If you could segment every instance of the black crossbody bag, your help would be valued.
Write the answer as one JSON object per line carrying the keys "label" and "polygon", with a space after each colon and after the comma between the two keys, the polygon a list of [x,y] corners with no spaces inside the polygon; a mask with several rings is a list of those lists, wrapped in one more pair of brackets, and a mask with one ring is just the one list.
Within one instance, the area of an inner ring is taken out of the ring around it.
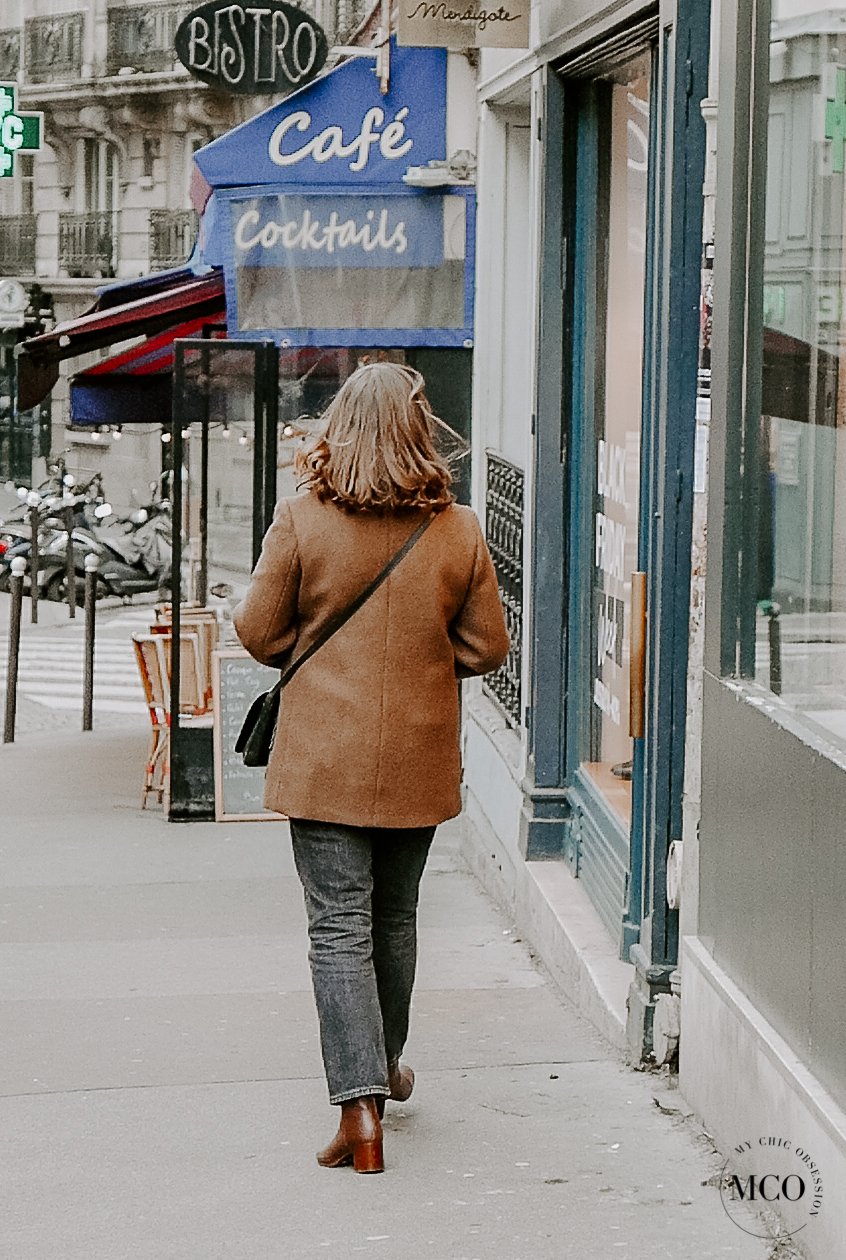
{"label": "black crossbody bag", "polygon": [[235,751],[241,754],[245,765],[249,767],[267,766],[276,730],[281,702],[281,693],[297,672],[369,599],[411,550],[432,522],[434,514],[429,514],[375,578],[345,610],[330,619],[312,643],[282,674],[278,682],[268,691],[258,696],[248,711],[235,744]]}

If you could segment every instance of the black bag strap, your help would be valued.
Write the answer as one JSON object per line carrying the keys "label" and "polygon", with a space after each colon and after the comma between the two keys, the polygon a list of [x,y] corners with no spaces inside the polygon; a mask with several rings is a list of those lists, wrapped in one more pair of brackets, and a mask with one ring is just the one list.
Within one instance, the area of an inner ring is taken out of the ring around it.
{"label": "black bag strap", "polygon": [[309,646],[283,673],[273,690],[280,689],[287,685],[302,665],[314,655],[370,598],[412,549],[432,522],[435,514],[430,512],[380,572],[347,608],[329,620],[316,638]]}

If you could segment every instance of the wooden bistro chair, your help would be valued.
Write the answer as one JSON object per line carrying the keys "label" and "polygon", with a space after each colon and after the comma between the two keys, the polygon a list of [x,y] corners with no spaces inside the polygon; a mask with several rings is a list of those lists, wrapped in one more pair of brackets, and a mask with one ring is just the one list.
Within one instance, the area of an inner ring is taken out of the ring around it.
{"label": "wooden bistro chair", "polygon": [[[133,635],[133,642],[147,702],[152,728],[152,735],[142,794],[142,808],[146,807],[149,793],[157,794],[159,803],[166,805],[168,782],[171,715],[170,706],[172,635],[157,626],[156,633]],[[210,720],[204,680],[204,674],[199,637],[195,632],[180,633],[180,718],[197,719],[201,722]]]}
{"label": "wooden bistro chair", "polygon": [[149,794],[156,794],[159,804],[163,804],[167,784],[169,731],[169,689],[162,672],[158,636],[134,634],[132,640],[152,727],[151,740],[146,764],[141,806],[146,809]]}
{"label": "wooden bistro chair", "polygon": [[[197,633],[200,643],[200,652],[203,669],[203,687],[206,709],[211,709],[213,702],[212,664],[214,652],[219,645],[220,633],[220,625],[218,615],[214,609],[186,606],[181,613],[181,632]],[[151,631],[155,633],[167,632],[172,623],[170,605],[164,605],[157,611],[157,620]]]}

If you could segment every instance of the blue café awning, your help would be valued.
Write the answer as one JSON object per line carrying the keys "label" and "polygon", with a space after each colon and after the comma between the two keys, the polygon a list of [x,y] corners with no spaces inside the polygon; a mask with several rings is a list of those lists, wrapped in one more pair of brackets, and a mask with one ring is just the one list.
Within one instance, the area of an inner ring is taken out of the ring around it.
{"label": "blue caf\u00e9 awning", "polygon": [[392,41],[390,88],[385,96],[381,92],[372,57],[352,57],[275,105],[198,150],[193,159],[209,190],[240,186],[305,184],[313,188],[343,185],[347,188],[400,183],[407,168],[446,158],[446,50],[438,48],[405,48]]}
{"label": "blue caf\u00e9 awning", "polygon": [[[194,204],[206,206],[199,240],[203,259],[224,269],[229,338],[273,339],[282,347],[470,347],[473,334],[475,203],[472,185],[454,186],[446,172],[447,55],[445,49],[401,47],[392,42],[389,91],[383,96],[371,57],[355,57],[195,153]],[[441,163],[444,177],[437,187],[405,181],[409,168],[426,168],[431,162]]]}

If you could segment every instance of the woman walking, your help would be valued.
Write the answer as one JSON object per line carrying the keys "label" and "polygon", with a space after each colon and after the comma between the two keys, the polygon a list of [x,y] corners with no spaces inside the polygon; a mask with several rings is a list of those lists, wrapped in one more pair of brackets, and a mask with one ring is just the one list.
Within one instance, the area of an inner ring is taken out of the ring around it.
{"label": "woman walking", "polygon": [[358,1172],[383,1171],[381,1115],[387,1098],[403,1101],[412,1093],[414,1073],[400,1061],[407,1034],[415,967],[418,887],[437,824],[460,812],[460,710],[457,678],[487,673],[503,663],[509,644],[493,566],[476,516],[453,501],[450,472],[435,448],[433,417],[418,372],[392,363],[372,363],[351,374],[325,413],[323,431],[299,459],[302,493],[279,503],[245,598],[234,613],[240,640],[254,658],[273,667],[287,666],[379,577],[380,584],[286,685],[266,780],[265,805],[287,814],[309,922],[310,960],[330,1102],[341,1107],[340,1129],[317,1162],[332,1167],[352,1162]]}

